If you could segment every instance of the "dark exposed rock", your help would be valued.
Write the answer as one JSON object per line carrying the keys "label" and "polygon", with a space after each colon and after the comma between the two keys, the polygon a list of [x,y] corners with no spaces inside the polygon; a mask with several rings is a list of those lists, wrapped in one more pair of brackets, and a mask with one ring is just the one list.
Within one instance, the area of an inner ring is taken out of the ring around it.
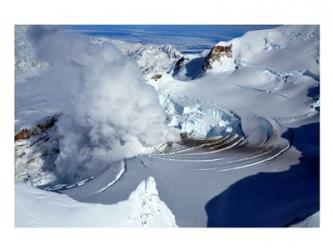
{"label": "dark exposed rock", "polygon": [[232,44],[231,44],[227,46],[216,45],[218,46],[213,47],[209,53],[206,57],[204,62],[203,67],[204,70],[211,69],[212,69],[212,66],[213,62],[217,61],[223,56],[231,58],[232,56]]}
{"label": "dark exposed rock", "polygon": [[15,141],[20,140],[25,140],[37,135],[39,135],[43,133],[54,126],[58,119],[59,115],[53,115],[55,116],[51,116],[39,122],[35,127],[31,128],[23,128],[18,131],[15,135]]}
{"label": "dark exposed rock", "polygon": [[222,57],[233,58],[232,44],[229,45],[218,45],[214,46],[206,56],[198,57],[190,59],[185,57],[181,57],[175,64],[173,68],[170,71],[175,78],[182,80],[185,78],[185,80],[190,79],[192,80],[203,76],[206,71],[212,69],[214,61],[219,61]]}
{"label": "dark exposed rock", "polygon": [[185,57],[181,57],[176,63],[175,67],[176,65],[176,67],[182,65],[185,61]]}
{"label": "dark exposed rock", "polygon": [[227,141],[223,136],[212,138],[205,139],[193,137],[186,132],[182,132],[181,134],[180,132],[180,140],[181,138],[180,144],[183,145],[190,147],[195,147],[200,146],[201,149],[206,150],[206,149],[209,150],[213,147],[214,147],[214,149],[222,148],[229,145],[234,142]]}
{"label": "dark exposed rock", "polygon": [[152,76],[152,79],[156,81],[162,77],[162,74],[154,74],[156,75]]}
{"label": "dark exposed rock", "polygon": [[182,57],[176,62],[176,63],[173,69],[173,75],[176,75],[181,69],[181,68],[185,66],[185,65],[189,60],[188,58]]}
{"label": "dark exposed rock", "polygon": [[56,124],[60,115],[57,114],[46,118],[37,123],[34,127],[20,129],[15,135],[15,178],[16,180],[25,182],[33,186],[47,185],[56,181],[58,177],[55,168],[55,162],[60,152],[59,147],[59,142],[62,137],[58,132]]}
{"label": "dark exposed rock", "polygon": [[22,129],[15,134],[15,141],[19,140],[28,139],[32,136],[32,131],[33,130],[24,128]]}

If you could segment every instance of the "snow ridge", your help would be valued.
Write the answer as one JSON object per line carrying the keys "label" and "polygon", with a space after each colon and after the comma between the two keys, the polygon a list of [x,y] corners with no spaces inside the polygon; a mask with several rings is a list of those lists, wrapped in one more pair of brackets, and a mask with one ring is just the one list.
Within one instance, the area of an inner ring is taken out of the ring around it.
{"label": "snow ridge", "polygon": [[15,225],[18,227],[109,227],[176,227],[177,225],[173,214],[159,197],[156,187],[156,183],[153,177],[149,177],[140,183],[136,189],[132,192],[127,200],[111,205],[93,204],[77,202],[66,195],[53,192],[45,191],[17,182],[15,185],[16,192],[15,199]]}

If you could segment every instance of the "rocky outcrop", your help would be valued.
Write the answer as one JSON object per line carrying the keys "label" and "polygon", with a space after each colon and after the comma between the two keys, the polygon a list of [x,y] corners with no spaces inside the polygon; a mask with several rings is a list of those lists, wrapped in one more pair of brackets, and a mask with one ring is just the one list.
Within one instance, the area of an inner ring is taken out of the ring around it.
{"label": "rocky outcrop", "polygon": [[215,61],[219,61],[221,57],[225,57],[232,58],[232,44],[224,46],[220,45],[217,45],[211,49],[211,50],[207,56],[206,57],[203,65],[203,69],[205,70],[212,69],[212,65]]}
{"label": "rocky outcrop", "polygon": [[186,58],[184,57],[182,57],[176,62],[175,67],[175,68],[180,67],[182,64],[183,66],[186,60]]}
{"label": "rocky outcrop", "polygon": [[31,129],[24,128],[22,129],[15,134],[15,141],[19,140],[23,140],[28,139],[32,136],[33,133]]}
{"label": "rocky outcrop", "polygon": [[156,75],[152,76],[152,79],[156,81],[158,81],[158,78],[159,80],[162,76],[162,74],[155,74]]}
{"label": "rocky outcrop", "polygon": [[184,69],[186,65],[189,61],[189,58],[187,58],[183,56],[184,57],[179,58],[177,62],[176,62],[174,66],[171,70],[172,71],[172,75],[175,76],[183,69]]}
{"label": "rocky outcrop", "polygon": [[55,161],[60,151],[59,148],[59,141],[61,137],[57,132],[56,123],[58,119],[58,115],[54,115],[42,120],[35,127],[22,129],[16,133],[15,138],[15,180],[26,183],[33,186],[44,186],[57,180],[57,176],[55,170]]}
{"label": "rocky outcrop", "polygon": [[31,128],[23,128],[18,131],[15,135],[15,141],[21,140],[25,140],[37,135],[39,135],[43,133],[54,126],[58,119],[59,115],[53,115],[55,116],[51,116],[39,122],[35,127]]}

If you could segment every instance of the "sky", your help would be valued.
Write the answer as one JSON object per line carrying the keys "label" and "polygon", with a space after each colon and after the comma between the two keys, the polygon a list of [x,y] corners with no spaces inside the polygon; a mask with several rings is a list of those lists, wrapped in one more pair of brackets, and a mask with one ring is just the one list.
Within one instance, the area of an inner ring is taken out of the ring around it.
{"label": "sky", "polygon": [[66,27],[66,31],[79,32],[93,36],[105,36],[111,38],[145,43],[162,44],[171,44],[175,46],[183,52],[190,51],[198,51],[211,48],[212,45],[222,40],[227,41],[233,38],[241,36],[246,32],[252,30],[267,29],[275,27],[278,25],[71,25]]}

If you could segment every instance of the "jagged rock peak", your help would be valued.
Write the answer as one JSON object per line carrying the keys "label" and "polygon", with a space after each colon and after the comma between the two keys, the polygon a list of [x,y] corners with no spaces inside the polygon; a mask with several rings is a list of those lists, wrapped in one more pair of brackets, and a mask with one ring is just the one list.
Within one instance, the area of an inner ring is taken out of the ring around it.
{"label": "jagged rock peak", "polygon": [[204,70],[211,69],[212,69],[212,66],[213,62],[218,61],[222,56],[232,58],[232,44],[228,45],[229,44],[225,44],[221,45],[219,44],[215,46],[214,46],[206,57],[203,66]]}

